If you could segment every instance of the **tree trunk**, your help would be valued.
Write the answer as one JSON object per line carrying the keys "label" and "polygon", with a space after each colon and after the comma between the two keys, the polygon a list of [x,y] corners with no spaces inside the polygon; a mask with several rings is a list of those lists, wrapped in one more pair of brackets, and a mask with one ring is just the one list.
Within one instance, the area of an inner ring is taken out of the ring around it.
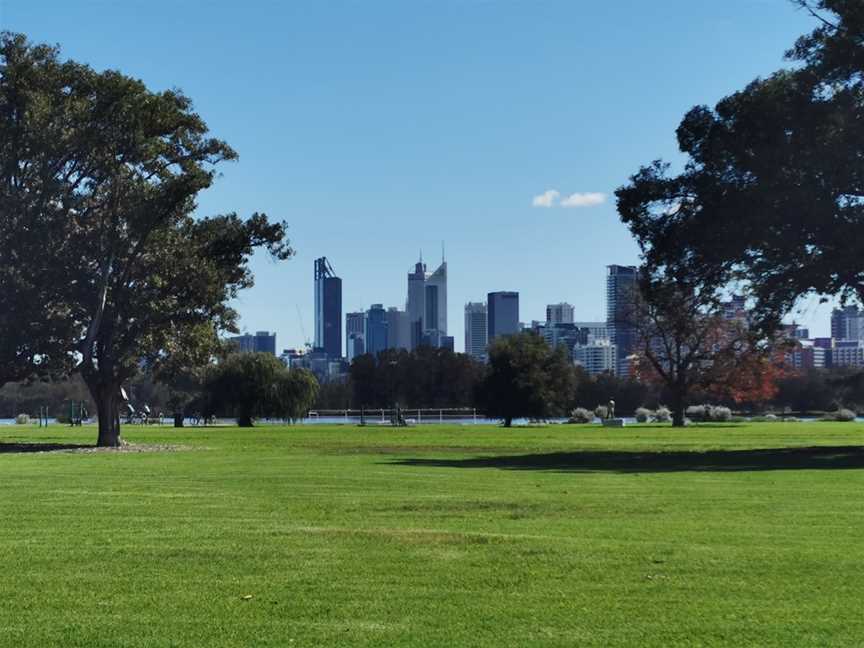
{"label": "tree trunk", "polygon": [[238,426],[241,427],[253,427],[253,421],[251,416],[247,415],[240,415],[237,420]]}
{"label": "tree trunk", "polygon": [[680,390],[676,390],[673,394],[672,413],[672,419],[673,417],[672,426],[675,427],[685,427],[685,407],[686,399],[684,394]]}
{"label": "tree trunk", "polygon": [[512,425],[512,417],[507,416],[509,417],[505,417],[504,422],[504,427],[510,428]]}
{"label": "tree trunk", "polygon": [[174,420],[174,428],[180,428],[184,427],[184,415],[182,411],[180,412],[175,412],[173,416]]}
{"label": "tree trunk", "polygon": [[119,387],[111,386],[90,391],[96,403],[98,419],[98,432],[97,447],[119,447],[121,443],[119,416],[117,402]]}

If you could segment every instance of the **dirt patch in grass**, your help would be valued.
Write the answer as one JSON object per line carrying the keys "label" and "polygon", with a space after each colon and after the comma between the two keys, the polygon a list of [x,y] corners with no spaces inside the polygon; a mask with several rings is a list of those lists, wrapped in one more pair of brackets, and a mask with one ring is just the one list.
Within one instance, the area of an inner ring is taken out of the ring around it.
{"label": "dirt patch in grass", "polygon": [[91,445],[75,444],[28,442],[22,443],[0,443],[0,454],[22,454],[45,453],[129,453],[170,452],[193,450],[198,448],[175,444],[142,444],[124,443],[118,447],[99,447]]}

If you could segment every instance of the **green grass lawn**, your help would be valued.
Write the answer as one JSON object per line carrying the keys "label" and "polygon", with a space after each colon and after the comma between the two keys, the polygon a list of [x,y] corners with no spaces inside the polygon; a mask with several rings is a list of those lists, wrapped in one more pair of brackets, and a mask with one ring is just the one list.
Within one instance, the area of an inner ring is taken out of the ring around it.
{"label": "green grass lawn", "polygon": [[0,427],[0,644],[4,646],[442,646],[864,646],[864,425],[833,422],[696,426],[682,430],[646,425],[613,430],[588,425],[509,429],[478,426],[433,426],[403,430],[318,426],[192,429],[124,428],[126,439],[139,444],[183,444],[185,450],[172,452],[20,452],[26,443],[93,443],[95,429]]}

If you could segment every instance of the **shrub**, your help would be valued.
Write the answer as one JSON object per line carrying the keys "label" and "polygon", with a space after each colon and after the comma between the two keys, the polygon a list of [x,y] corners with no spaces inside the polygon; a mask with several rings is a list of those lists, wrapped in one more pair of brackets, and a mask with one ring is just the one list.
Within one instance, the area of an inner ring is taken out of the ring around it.
{"label": "shrub", "polygon": [[15,418],[15,423],[19,425],[28,425],[30,422],[30,415],[21,413],[23,414],[18,414]]}
{"label": "shrub", "polygon": [[654,414],[654,420],[657,422],[667,423],[672,421],[672,416],[670,410],[664,406],[660,406]]}
{"label": "shrub", "polygon": [[718,406],[710,409],[710,420],[718,422],[729,422],[732,418],[732,414],[731,410],[727,407]]}
{"label": "shrub", "polygon": [[841,408],[835,412],[829,413],[820,420],[826,421],[845,422],[850,422],[855,420],[857,414],[853,411],[845,408]]}
{"label": "shrub", "polygon": [[645,423],[652,419],[655,413],[650,410],[646,408],[641,407],[637,409],[635,415],[636,421],[640,423]]}
{"label": "shrub", "polygon": [[770,413],[764,416],[766,421],[771,422],[777,421],[778,419],[777,415],[773,414],[774,413]]}
{"label": "shrub", "polygon": [[584,408],[576,408],[570,412],[570,417],[567,423],[578,424],[592,423],[595,417],[594,413]]}
{"label": "shrub", "polygon": [[734,423],[743,423],[747,422],[747,421],[746,417],[740,416],[732,416],[729,420]]}
{"label": "shrub", "polygon": [[702,405],[688,406],[685,411],[685,416],[692,421],[697,422],[703,422],[709,420],[710,414],[710,407]]}
{"label": "shrub", "polygon": [[599,418],[604,419],[608,417],[608,410],[607,406],[602,405],[598,405],[594,411],[595,416]]}

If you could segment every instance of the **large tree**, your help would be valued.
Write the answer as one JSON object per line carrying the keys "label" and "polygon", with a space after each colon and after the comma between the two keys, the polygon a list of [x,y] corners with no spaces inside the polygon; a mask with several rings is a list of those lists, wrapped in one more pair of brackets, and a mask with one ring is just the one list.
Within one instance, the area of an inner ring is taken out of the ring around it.
{"label": "large tree", "polygon": [[619,213],[639,241],[647,266],[679,277],[683,272],[711,286],[728,279],[746,282],[755,298],[755,322],[768,334],[803,294],[839,294],[849,298],[864,299],[864,166],[861,162],[864,151],[864,5],[858,0],[821,0],[812,3],[798,2],[816,15],[817,28],[795,44],[788,55],[798,66],[755,81],[711,107],[697,106],[687,113],[677,131],[678,143],[687,160],[681,173],[672,173],[669,165],[658,160],[642,168],[617,194]]}
{"label": "large tree", "polygon": [[297,420],[304,417],[313,405],[318,395],[318,382],[310,371],[301,368],[288,370],[274,355],[267,353],[236,353],[210,368],[205,383],[208,414],[234,416],[241,427],[252,427],[256,418],[269,417]]}
{"label": "large tree", "polygon": [[[217,331],[234,329],[236,313],[227,305],[240,289],[253,285],[248,260],[259,246],[282,260],[293,254],[285,238],[285,226],[257,214],[245,220],[234,214],[194,219],[197,194],[212,184],[216,165],[237,156],[225,142],[209,137],[205,122],[195,113],[190,100],[179,91],[151,92],[143,83],[114,71],[98,72],[83,64],[61,60],[57,48],[31,45],[22,35],[4,34],[0,40],[0,191],[0,266],[3,270],[0,310],[4,315],[0,337],[18,336],[30,345],[0,346],[1,380],[45,367],[66,369],[70,363],[81,373],[97,405],[99,421],[98,445],[111,446],[120,444],[118,402],[121,385],[135,374],[142,362],[156,367],[176,350],[206,352],[215,342]],[[9,310],[23,303],[27,306],[11,314]]]}
{"label": "large tree", "polygon": [[640,379],[663,387],[663,396],[668,398],[674,426],[684,426],[686,405],[694,392],[734,400],[753,399],[767,400],[774,394],[765,392],[773,383],[772,346],[750,330],[747,322],[724,317],[720,291],[694,281],[689,277],[671,277],[667,275],[652,275],[645,268],[641,274],[638,294],[631,299],[637,344],[637,369]]}
{"label": "large tree", "polygon": [[565,414],[574,398],[576,387],[576,371],[563,345],[552,349],[543,338],[532,332],[524,332],[510,336],[496,338],[488,347],[489,362],[485,378],[480,388],[480,395],[487,417],[503,419],[505,427],[510,427],[514,418],[526,417],[539,419]]}

